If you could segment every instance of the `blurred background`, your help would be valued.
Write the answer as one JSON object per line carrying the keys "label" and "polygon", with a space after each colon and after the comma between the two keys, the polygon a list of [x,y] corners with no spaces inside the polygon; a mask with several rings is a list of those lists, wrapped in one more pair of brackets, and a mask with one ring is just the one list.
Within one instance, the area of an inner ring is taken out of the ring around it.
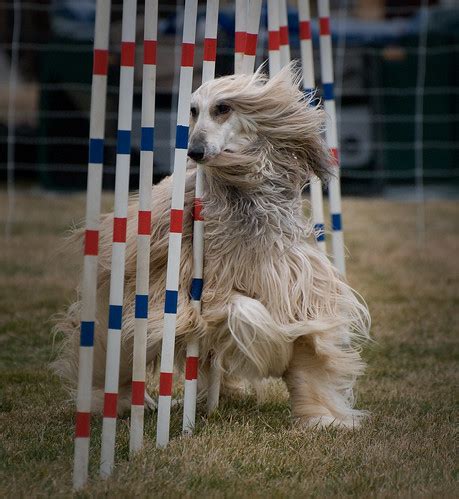
{"label": "blurred background", "polygon": [[[343,193],[364,195],[376,194],[401,198],[418,195],[421,184],[425,195],[456,197],[459,186],[459,9],[455,0],[334,0],[332,4],[332,27],[335,63],[335,80],[342,165]],[[4,183],[9,176],[9,186],[29,186],[50,190],[80,190],[86,187],[87,151],[95,0],[1,0],[0,5],[0,182]],[[174,123],[180,52],[182,2],[160,1],[156,130],[155,181],[170,173],[172,163]],[[106,190],[114,187],[115,141],[118,94],[121,0],[113,0],[112,16],[104,182]],[[233,73],[234,27],[234,2],[221,0],[219,20],[217,74]],[[140,139],[141,74],[143,26],[143,2],[139,2],[138,36],[131,187],[137,186]],[[199,85],[206,2],[199,2],[195,84]],[[292,57],[299,58],[297,1],[289,1],[289,23]],[[258,63],[267,58],[266,8],[264,4],[261,34],[258,49]],[[318,79],[318,25],[313,22],[313,38]],[[313,4],[312,17],[316,14]]]}

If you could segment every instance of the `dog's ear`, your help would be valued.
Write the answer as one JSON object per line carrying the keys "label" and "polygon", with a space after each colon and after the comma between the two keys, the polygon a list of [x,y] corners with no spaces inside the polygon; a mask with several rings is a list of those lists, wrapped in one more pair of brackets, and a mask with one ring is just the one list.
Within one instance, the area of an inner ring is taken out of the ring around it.
{"label": "dog's ear", "polygon": [[268,112],[272,115],[262,114],[258,121],[258,128],[263,130],[274,148],[287,150],[298,159],[300,166],[305,169],[308,179],[314,173],[322,182],[326,183],[334,173],[335,160],[329,152],[324,140],[325,121],[326,115],[322,106],[312,93],[305,94],[301,87],[301,69],[293,62],[286,66],[276,75],[265,83],[266,100],[272,103]]}
{"label": "dog's ear", "polygon": [[309,172],[309,178],[311,173],[318,177],[323,184],[326,185],[332,177],[336,175],[335,165],[336,167],[336,160],[332,154],[331,155],[322,137],[319,136],[308,148],[306,159],[306,165]]}

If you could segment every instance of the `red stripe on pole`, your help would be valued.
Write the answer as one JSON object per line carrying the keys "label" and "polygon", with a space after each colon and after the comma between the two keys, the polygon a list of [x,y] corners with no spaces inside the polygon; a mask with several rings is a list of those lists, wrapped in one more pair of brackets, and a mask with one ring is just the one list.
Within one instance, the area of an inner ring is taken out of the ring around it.
{"label": "red stripe on pole", "polygon": [[156,63],[156,52],[157,44],[156,40],[145,40],[144,43],[144,64],[149,65],[155,65]]}
{"label": "red stripe on pole", "polygon": [[269,31],[268,46],[269,51],[279,50],[280,44],[280,36],[279,31]]}
{"label": "red stripe on pole", "polygon": [[280,26],[279,32],[280,34],[280,44],[283,45],[288,45],[289,43],[289,37],[288,26]]}
{"label": "red stripe on pole", "polygon": [[84,255],[90,255],[97,256],[98,254],[99,230],[86,230],[85,232]]}
{"label": "red stripe on pole", "polygon": [[246,37],[246,32],[235,32],[235,52],[243,53],[245,51]]}
{"label": "red stripe on pole", "polygon": [[76,412],[75,431],[75,437],[80,438],[88,438],[90,435],[90,413],[84,412]]}
{"label": "red stripe on pole", "polygon": [[112,418],[116,418],[117,414],[117,402],[118,394],[116,393],[105,393],[104,396],[104,401],[103,416],[105,417]]}
{"label": "red stripe on pole", "polygon": [[194,220],[198,221],[202,221],[205,219],[203,219],[201,214],[202,208],[202,200],[198,198],[195,198],[194,201],[193,212],[193,216]]}
{"label": "red stripe on pole", "polygon": [[214,38],[206,38],[204,41],[204,55],[203,59],[206,61],[215,61],[216,59],[217,45],[217,40]]}
{"label": "red stripe on pole", "polygon": [[122,42],[121,45],[121,66],[128,67],[132,67],[134,66],[135,56],[135,42]]}
{"label": "red stripe on pole", "polygon": [[162,396],[170,396],[172,393],[172,378],[173,374],[171,373],[161,372],[160,374],[159,387],[159,395]]}
{"label": "red stripe on pole", "polygon": [[95,48],[93,58],[93,74],[98,75],[107,75],[108,69],[108,59],[109,55],[108,50],[96,49]]}
{"label": "red stripe on pole", "polygon": [[182,233],[183,225],[183,210],[173,209],[171,209],[170,218],[170,232],[175,233]]}
{"label": "red stripe on pole", "polygon": [[311,28],[310,21],[301,21],[299,25],[300,36],[300,40],[310,40],[311,38]]}
{"label": "red stripe on pole", "polygon": [[186,360],[185,379],[188,380],[193,380],[197,379],[198,371],[198,357],[187,357]]}
{"label": "red stripe on pole", "polygon": [[195,45],[192,43],[183,43],[182,45],[182,49],[181,66],[184,67],[193,67],[194,57],[194,49]]}
{"label": "red stripe on pole", "polygon": [[245,51],[245,55],[252,56],[256,55],[257,43],[258,35],[256,34],[247,33],[246,36]]}
{"label": "red stripe on pole", "polygon": [[124,243],[126,242],[127,218],[116,218],[115,216],[114,220],[113,231],[113,242],[117,242]]}
{"label": "red stripe on pole", "polygon": [[145,382],[143,381],[132,381],[132,398],[131,400],[133,405],[143,406],[144,405],[145,393]]}
{"label": "red stripe on pole", "polygon": [[323,17],[325,18],[320,18],[320,35],[330,35],[330,21],[329,17]]}
{"label": "red stripe on pole", "polygon": [[139,211],[138,214],[138,234],[141,235],[150,235],[151,231],[151,211]]}

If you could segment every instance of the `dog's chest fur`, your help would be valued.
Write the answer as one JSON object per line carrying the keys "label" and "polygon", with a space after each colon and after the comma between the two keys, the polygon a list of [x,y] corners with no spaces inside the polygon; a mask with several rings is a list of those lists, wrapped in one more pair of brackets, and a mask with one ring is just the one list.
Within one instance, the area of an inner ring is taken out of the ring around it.
{"label": "dog's chest fur", "polygon": [[306,239],[308,223],[301,213],[301,198],[286,200],[276,204],[267,193],[255,193],[251,196],[244,196],[223,188],[219,196],[204,199],[205,239],[206,255],[204,280],[205,284],[204,302],[212,307],[212,301],[229,302],[235,292],[260,301],[280,323],[293,322],[306,319],[310,292],[306,284],[311,278],[311,264]]}

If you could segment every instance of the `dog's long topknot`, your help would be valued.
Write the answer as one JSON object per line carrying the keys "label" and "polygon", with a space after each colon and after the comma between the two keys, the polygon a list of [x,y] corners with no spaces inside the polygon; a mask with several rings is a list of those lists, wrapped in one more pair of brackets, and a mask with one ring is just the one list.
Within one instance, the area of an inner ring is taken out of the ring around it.
{"label": "dog's long topknot", "polygon": [[[325,114],[321,106],[313,103],[313,94],[306,95],[300,89],[301,73],[293,61],[270,80],[262,68],[252,75],[234,75],[220,78],[206,84],[201,91],[211,92],[214,98],[224,100],[242,117],[247,133],[258,138],[237,155],[224,153],[214,160],[214,166],[225,169],[234,181],[234,174],[238,174],[238,180],[241,181],[240,173],[250,171],[245,167],[252,167],[267,157],[278,174],[286,174],[296,186],[302,187],[310,178],[312,172],[323,181],[327,181],[331,171],[331,160],[322,136],[325,118]],[[225,182],[232,180],[225,175]]]}

